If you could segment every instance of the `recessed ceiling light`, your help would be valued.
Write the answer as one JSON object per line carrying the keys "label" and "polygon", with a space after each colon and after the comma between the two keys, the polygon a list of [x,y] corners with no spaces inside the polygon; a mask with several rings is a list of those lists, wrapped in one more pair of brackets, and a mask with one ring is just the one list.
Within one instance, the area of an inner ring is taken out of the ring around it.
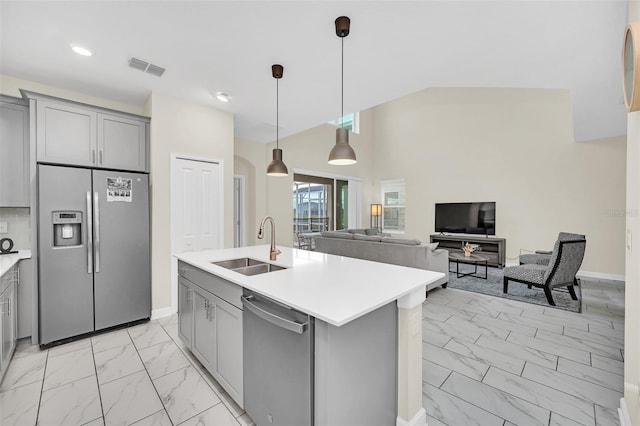
{"label": "recessed ceiling light", "polygon": [[217,92],[216,95],[216,97],[219,101],[224,102],[226,103],[230,101],[230,99],[229,95],[223,92]]}
{"label": "recessed ceiling light", "polygon": [[82,46],[74,44],[71,44],[71,49],[76,53],[82,56],[92,56],[92,51]]}

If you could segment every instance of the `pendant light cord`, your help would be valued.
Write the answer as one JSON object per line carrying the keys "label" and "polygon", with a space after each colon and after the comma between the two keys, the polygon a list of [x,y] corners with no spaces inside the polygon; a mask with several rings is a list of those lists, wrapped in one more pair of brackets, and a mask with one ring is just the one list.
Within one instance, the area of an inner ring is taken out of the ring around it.
{"label": "pendant light cord", "polygon": [[279,80],[280,79],[276,78],[276,126],[276,130],[277,140],[276,138],[277,149],[279,149]]}
{"label": "pendant light cord", "polygon": [[341,37],[341,118],[340,116],[341,124],[341,128],[344,128],[344,37],[345,36]]}

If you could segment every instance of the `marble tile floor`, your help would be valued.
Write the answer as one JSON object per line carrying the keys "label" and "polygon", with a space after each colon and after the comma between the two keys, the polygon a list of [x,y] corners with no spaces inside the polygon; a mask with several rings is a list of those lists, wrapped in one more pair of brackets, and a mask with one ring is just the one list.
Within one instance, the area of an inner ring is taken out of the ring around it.
{"label": "marble tile floor", "polygon": [[432,291],[423,306],[423,405],[427,413],[429,426],[490,425],[565,425],[618,426],[617,409],[623,393],[624,284],[620,282],[587,280],[582,279],[582,314],[452,289],[439,289]]}
{"label": "marble tile floor", "polygon": [[[616,411],[623,391],[624,287],[621,283],[582,281],[583,310],[580,314],[453,289],[438,289],[431,292],[423,307],[423,404],[427,412],[429,426],[508,425],[619,425]],[[42,351],[26,342],[20,343],[0,389],[0,425],[108,425],[113,424],[246,426],[254,424],[182,344],[178,337],[176,315]]]}
{"label": "marble tile floor", "polygon": [[183,346],[178,338],[177,315],[96,336],[42,351],[26,341],[20,342],[0,388],[0,426],[49,425],[156,425],[160,426],[183,425],[248,426],[254,424],[246,414],[229,396],[202,366]]}

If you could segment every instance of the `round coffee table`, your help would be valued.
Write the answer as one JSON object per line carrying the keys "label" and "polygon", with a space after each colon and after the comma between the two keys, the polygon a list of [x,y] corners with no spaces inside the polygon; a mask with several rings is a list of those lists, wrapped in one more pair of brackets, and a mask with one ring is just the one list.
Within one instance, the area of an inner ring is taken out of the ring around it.
{"label": "round coffee table", "polygon": [[[464,252],[450,251],[449,254],[449,262],[456,262],[456,270],[454,271],[450,270],[451,273],[455,272],[458,279],[467,276],[485,279],[486,280],[488,276],[488,259],[487,257],[472,253],[468,256],[464,256]],[[462,273],[459,270],[459,263],[474,264],[474,272]],[[484,266],[485,272],[484,276],[478,274],[478,265]]]}

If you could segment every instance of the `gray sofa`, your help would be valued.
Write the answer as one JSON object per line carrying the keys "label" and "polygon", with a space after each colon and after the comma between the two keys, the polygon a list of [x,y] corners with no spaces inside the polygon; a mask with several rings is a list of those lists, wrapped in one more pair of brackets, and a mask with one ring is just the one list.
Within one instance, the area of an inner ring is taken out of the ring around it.
{"label": "gray sofa", "polygon": [[445,288],[449,279],[449,271],[448,250],[438,249],[432,244],[424,244],[417,240],[393,237],[387,234],[379,234],[375,228],[369,229],[353,229],[340,231],[322,232],[320,236],[315,237],[315,250],[324,253],[404,266],[440,272],[444,273],[445,277],[427,286],[427,291],[440,285]]}

